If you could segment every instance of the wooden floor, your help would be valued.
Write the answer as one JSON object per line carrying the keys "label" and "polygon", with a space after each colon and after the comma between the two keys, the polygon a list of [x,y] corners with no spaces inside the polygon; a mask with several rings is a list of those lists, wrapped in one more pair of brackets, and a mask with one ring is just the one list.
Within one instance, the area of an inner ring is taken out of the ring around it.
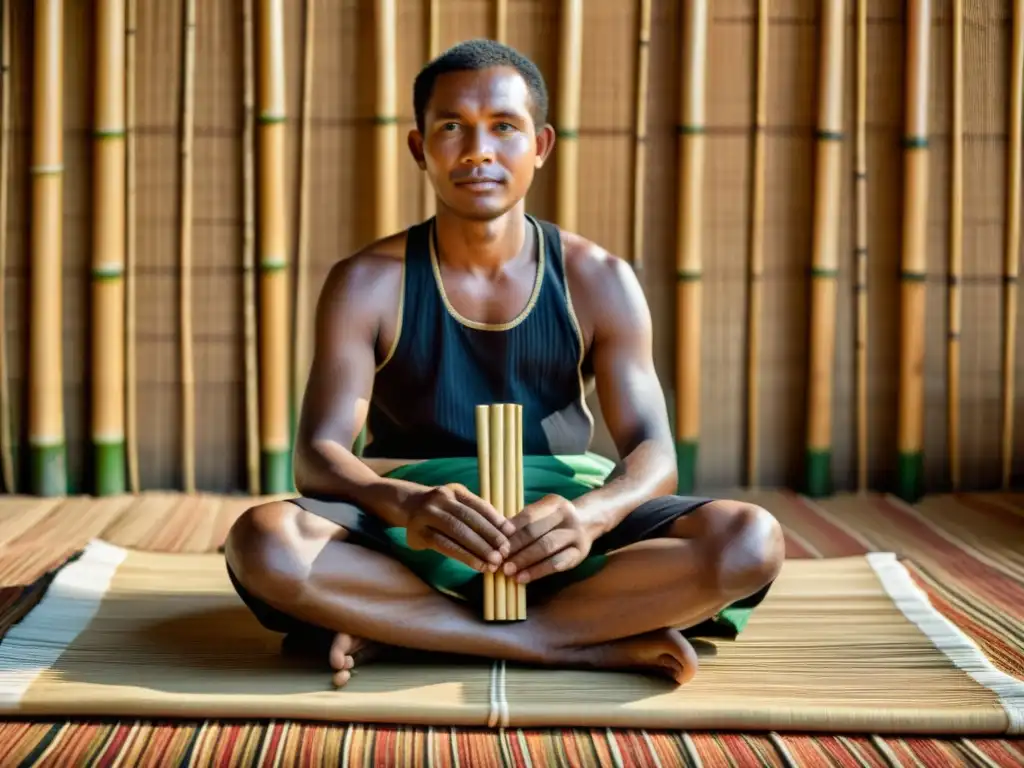
{"label": "wooden floor", "polygon": [[[509,765],[509,755],[528,752],[534,765],[592,765],[618,762],[623,765],[906,765],[911,766],[1024,765],[1024,743],[999,739],[921,739],[874,735],[817,736],[783,733],[755,734],[611,732],[564,730],[516,732],[513,738],[485,732],[314,725],[298,723],[168,723],[133,720],[114,723],[53,722],[0,722],[0,764],[87,764],[121,759],[126,764],[205,764],[261,756],[259,762],[289,764],[449,764]],[[976,494],[933,496],[911,506],[884,495],[840,495],[816,502],[788,492],[737,492],[729,495],[757,502],[777,515],[785,530],[789,558],[834,557],[873,551],[896,551],[939,610],[975,640],[1001,670],[1024,680],[1024,494]],[[126,547],[172,552],[216,551],[236,517],[258,500],[246,497],[146,493],[135,497],[49,499],[0,496],[0,584],[4,597],[0,610],[0,632],[29,607],[33,590],[24,588],[95,537]],[[445,759],[406,762],[411,750],[448,755]]]}

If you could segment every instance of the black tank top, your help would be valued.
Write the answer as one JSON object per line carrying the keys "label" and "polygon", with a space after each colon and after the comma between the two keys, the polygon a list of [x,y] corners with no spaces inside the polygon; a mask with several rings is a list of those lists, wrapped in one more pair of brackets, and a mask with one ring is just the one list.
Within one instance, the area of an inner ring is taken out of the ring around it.
{"label": "black tank top", "polygon": [[528,230],[537,236],[537,277],[527,305],[514,320],[500,325],[479,323],[460,316],[445,296],[436,249],[433,218],[409,228],[405,256],[398,336],[387,358],[378,365],[368,416],[368,440],[363,456],[415,459],[477,455],[475,409],[477,404],[516,403],[523,405],[523,452],[532,455],[582,454],[590,448],[594,422],[585,400],[585,367],[583,339],[568,291],[560,235],[556,225],[527,216]]}

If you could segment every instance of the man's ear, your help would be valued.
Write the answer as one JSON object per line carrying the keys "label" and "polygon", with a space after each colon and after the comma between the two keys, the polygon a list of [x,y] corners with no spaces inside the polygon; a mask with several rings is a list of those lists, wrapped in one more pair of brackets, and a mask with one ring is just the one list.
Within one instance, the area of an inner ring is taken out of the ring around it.
{"label": "man's ear", "polygon": [[423,147],[423,138],[418,129],[414,128],[409,131],[407,140],[409,149],[415,162],[422,171],[426,169]]}
{"label": "man's ear", "polygon": [[536,141],[536,154],[535,167],[538,169],[542,167],[554,148],[556,136],[555,130],[551,124],[547,123],[537,132]]}

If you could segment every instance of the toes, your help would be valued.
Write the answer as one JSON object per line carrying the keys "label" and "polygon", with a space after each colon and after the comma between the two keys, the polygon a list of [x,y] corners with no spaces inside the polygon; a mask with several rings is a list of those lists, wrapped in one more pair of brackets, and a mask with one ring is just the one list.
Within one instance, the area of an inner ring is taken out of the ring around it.
{"label": "toes", "polygon": [[352,674],[350,670],[343,670],[335,673],[332,678],[333,685],[337,688],[343,687],[350,679]]}
{"label": "toes", "polygon": [[352,639],[349,635],[342,633],[338,633],[335,637],[330,650],[329,655],[330,664],[333,669],[340,670],[345,668],[345,660],[351,657],[351,651]]}

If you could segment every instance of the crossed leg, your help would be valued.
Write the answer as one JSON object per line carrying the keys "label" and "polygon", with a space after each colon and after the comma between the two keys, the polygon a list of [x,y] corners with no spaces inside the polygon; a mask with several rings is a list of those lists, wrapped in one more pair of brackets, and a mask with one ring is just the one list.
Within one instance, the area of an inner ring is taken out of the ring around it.
{"label": "crossed leg", "polygon": [[253,596],[299,620],[337,634],[329,654],[337,686],[346,683],[354,665],[381,645],[567,667],[642,669],[665,675],[682,685],[695,675],[698,658],[679,630],[698,624],[732,603],[760,590],[777,576],[785,554],[780,524],[765,510],[752,504],[724,500],[710,502],[673,522],[665,536],[631,544],[611,553],[605,566],[595,575],[570,585],[531,609],[528,621],[498,625],[481,621],[476,611],[437,592],[401,563],[379,552],[349,542],[346,529],[287,502],[272,502],[249,509],[233,526],[224,550],[235,577]]}

